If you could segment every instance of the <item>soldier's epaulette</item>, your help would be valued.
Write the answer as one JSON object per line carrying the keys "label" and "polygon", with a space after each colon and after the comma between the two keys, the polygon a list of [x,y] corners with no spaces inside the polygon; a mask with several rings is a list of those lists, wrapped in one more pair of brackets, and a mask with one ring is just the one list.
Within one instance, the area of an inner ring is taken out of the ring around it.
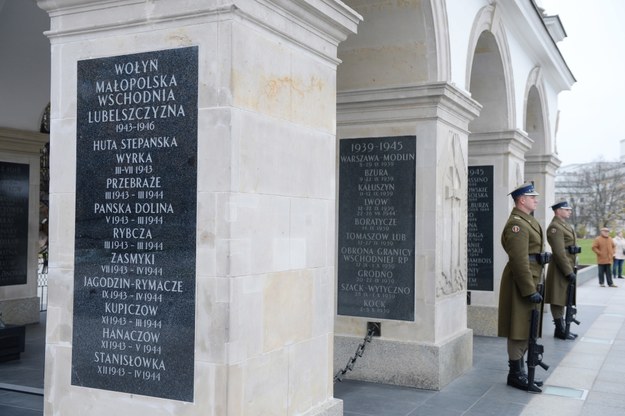
{"label": "soldier's epaulette", "polygon": [[513,219],[521,220],[522,218],[516,215],[513,215]]}

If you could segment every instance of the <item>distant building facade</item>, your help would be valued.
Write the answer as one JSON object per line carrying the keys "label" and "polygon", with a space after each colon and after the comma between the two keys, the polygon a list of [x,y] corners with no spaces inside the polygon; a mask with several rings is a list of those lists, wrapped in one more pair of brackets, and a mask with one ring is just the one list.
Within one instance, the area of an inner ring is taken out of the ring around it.
{"label": "distant building facade", "polygon": [[556,172],[555,189],[556,199],[567,199],[573,208],[573,214],[570,219],[580,237],[592,237],[598,235],[598,230],[604,226],[614,229],[622,229],[625,223],[625,188],[623,184],[625,177],[625,165],[621,162],[594,161],[589,163],[573,164],[560,167]]}

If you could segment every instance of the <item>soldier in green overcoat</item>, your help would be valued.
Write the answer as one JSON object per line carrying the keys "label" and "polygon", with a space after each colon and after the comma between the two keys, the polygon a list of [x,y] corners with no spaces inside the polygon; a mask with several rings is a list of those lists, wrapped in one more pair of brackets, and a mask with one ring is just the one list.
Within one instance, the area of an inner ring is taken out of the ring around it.
{"label": "soldier in green overcoat", "polygon": [[[570,217],[572,210],[567,201],[560,201],[552,206],[555,215],[547,229],[547,238],[552,250],[552,258],[548,268],[546,283],[545,302],[550,304],[551,311],[555,326],[554,337],[561,339],[575,339],[577,335],[566,331],[565,327],[564,310],[567,300],[568,289],[570,284],[575,296],[575,285],[576,275],[575,271],[576,261],[576,255],[580,249],[576,245],[576,236],[573,227],[565,221]],[[576,302],[573,297],[573,304]]]}
{"label": "soldier in green overcoat", "polygon": [[502,275],[499,297],[498,322],[498,336],[507,337],[509,364],[508,385],[527,391],[540,392],[539,386],[543,383],[536,379],[534,385],[528,387],[528,379],[523,359],[528,347],[531,311],[538,307],[542,318],[542,297],[539,291],[543,267],[540,260],[543,253],[543,233],[539,222],[531,215],[538,205],[537,193],[532,183],[526,183],[510,193],[515,205],[501,235],[501,243],[508,256],[508,260]]}

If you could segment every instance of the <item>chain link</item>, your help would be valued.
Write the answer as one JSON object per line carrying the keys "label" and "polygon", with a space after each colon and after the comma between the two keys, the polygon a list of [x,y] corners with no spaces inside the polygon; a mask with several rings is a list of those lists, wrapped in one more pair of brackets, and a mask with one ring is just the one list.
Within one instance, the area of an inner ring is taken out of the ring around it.
{"label": "chain link", "polygon": [[342,382],[344,375],[349,371],[353,370],[354,365],[358,357],[362,357],[367,343],[371,342],[373,335],[376,331],[377,327],[372,326],[368,330],[366,335],[361,343],[359,344],[353,357],[350,357],[346,366],[342,369],[338,371],[334,377],[334,383],[338,382]]}

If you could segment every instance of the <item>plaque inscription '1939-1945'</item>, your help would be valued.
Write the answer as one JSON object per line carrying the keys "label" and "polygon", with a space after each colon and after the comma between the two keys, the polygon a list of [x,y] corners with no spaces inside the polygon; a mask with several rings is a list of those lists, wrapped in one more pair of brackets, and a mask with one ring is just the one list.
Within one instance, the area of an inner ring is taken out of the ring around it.
{"label": "plaque inscription '1939-1945'", "polygon": [[340,143],[339,174],[339,218],[338,241],[338,314],[342,315],[414,321],[415,256],[415,212],[416,136],[411,136],[351,139],[342,139]]}
{"label": "plaque inscription '1939-1945'", "polygon": [[78,61],[76,219],[72,362],[72,385],[193,402],[194,379],[197,136],[198,47],[190,47]]}

